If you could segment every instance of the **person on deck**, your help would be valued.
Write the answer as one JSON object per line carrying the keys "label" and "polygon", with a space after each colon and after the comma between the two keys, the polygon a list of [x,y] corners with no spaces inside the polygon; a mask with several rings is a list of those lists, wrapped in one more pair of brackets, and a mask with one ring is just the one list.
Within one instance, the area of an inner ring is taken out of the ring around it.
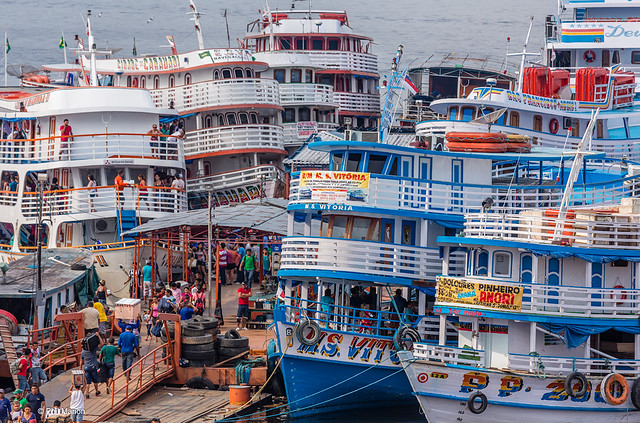
{"label": "person on deck", "polygon": [[89,351],[82,349],[80,358],[81,358],[83,368],[86,382],[87,385],[86,398],[90,398],[89,391],[89,387],[93,382],[96,396],[99,396],[101,392],[99,391],[98,378],[98,369],[99,365],[97,357],[97,346],[94,350]]}
{"label": "person on deck", "polygon": [[6,397],[5,399],[5,394],[4,389],[0,389],[0,422],[3,423],[7,423],[8,420],[10,415],[12,406],[11,407],[11,403]]}
{"label": "person on deck", "polygon": [[104,305],[98,301],[98,297],[94,297],[93,306],[98,311],[100,315],[99,320],[99,335],[103,343],[106,343],[107,338],[106,337],[106,333],[107,317]]}
{"label": "person on deck", "polygon": [[31,358],[31,367],[30,371],[32,378],[32,382],[38,386],[40,386],[48,381],[48,379],[45,373],[41,367],[40,356],[40,351],[39,347],[35,349],[32,349],[30,354]]}
{"label": "person on deck", "polygon": [[402,295],[402,289],[399,288],[395,290],[395,294],[391,301],[390,308],[389,306],[391,324],[390,325],[391,328],[395,328],[399,327],[400,320],[397,313],[403,314],[408,303],[406,299]]}
{"label": "person on deck", "polygon": [[158,153],[158,145],[159,137],[163,133],[158,129],[158,125],[154,123],[152,126],[152,129],[146,134],[150,135],[150,141],[151,153],[155,158]]}
{"label": "person on deck", "polygon": [[132,332],[132,326],[127,325],[124,332],[120,336],[118,340],[118,346],[120,349],[120,353],[122,357],[122,365],[123,371],[125,371],[127,375],[128,380],[130,376],[130,372],[128,369],[133,365],[134,355],[134,351],[138,346],[138,341],[136,337]]}
{"label": "person on deck", "polygon": [[194,309],[191,303],[187,302],[185,305],[180,311],[181,320],[184,321],[192,319],[194,315]]}
{"label": "person on deck", "polygon": [[87,186],[88,190],[88,200],[90,212],[95,212],[97,211],[94,206],[94,200],[97,196],[97,183],[93,174],[89,174],[88,177],[89,182]]}
{"label": "person on deck", "polygon": [[143,281],[143,291],[144,299],[148,299],[151,297],[153,268],[152,268],[150,260],[146,260],[146,264],[142,267]]}
{"label": "person on deck", "polygon": [[249,289],[251,289],[255,271],[257,266],[257,262],[256,258],[253,254],[253,249],[245,249],[245,255],[241,261],[239,270],[244,270],[244,276],[245,276],[244,280],[247,284]]}
{"label": "person on deck", "polygon": [[249,299],[251,296],[251,289],[248,287],[246,282],[243,282],[241,286],[238,290],[238,307],[237,318],[238,326],[235,330],[246,330],[246,323],[249,317]]}
{"label": "person on deck", "polygon": [[20,366],[18,374],[19,389],[23,391],[29,391],[28,375],[27,377],[31,364],[31,359],[30,354],[31,352],[29,348],[25,348],[22,356],[20,359]]}
{"label": "person on deck", "polygon": [[271,266],[270,261],[269,250],[266,248],[263,249],[262,262],[262,278],[264,282],[268,277],[272,276],[271,275]]}
{"label": "person on deck", "polygon": [[124,189],[126,185],[123,178],[124,174],[124,169],[119,169],[115,178],[114,183],[117,195],[118,203],[120,210],[124,209],[125,202]]}
{"label": "person on deck", "polygon": [[107,290],[106,285],[106,281],[104,280],[100,280],[99,285],[95,293],[98,300],[102,305],[106,307],[106,298],[108,293]]}
{"label": "person on deck", "polygon": [[104,345],[100,351],[99,355],[102,362],[106,364],[107,370],[107,379],[106,383],[107,387],[106,390],[108,395],[111,391],[110,392],[110,388],[113,381],[115,370],[115,356],[120,354],[118,348],[114,345],[115,341],[113,337],[110,337],[107,345]]}
{"label": "person on deck", "polygon": [[221,242],[218,254],[218,261],[219,279],[221,285],[226,285],[227,280],[226,275],[227,277],[228,254],[229,254],[227,250],[225,242]]}
{"label": "person on deck", "polygon": [[81,312],[83,316],[83,323],[86,334],[95,333],[99,332],[100,313],[97,309],[93,307],[93,301],[88,301],[85,308]]}
{"label": "person on deck", "polygon": [[60,141],[60,156],[61,160],[66,155],[67,160],[70,156],[69,151],[70,146],[70,142],[73,141],[72,134],[73,136],[72,128],[69,124],[69,120],[64,118],[63,124],[60,128],[60,134],[61,132]]}
{"label": "person on deck", "polygon": [[42,422],[45,416],[46,405],[45,401],[45,397],[40,391],[38,385],[34,383],[31,388],[31,392],[27,394],[25,398],[29,403],[35,415],[38,422]]}
{"label": "person on deck", "polygon": [[70,397],[70,404],[69,404],[71,420],[75,423],[81,423],[83,420],[85,406],[84,402],[85,398],[85,393],[88,393],[88,387],[85,385],[71,385],[69,389]]}

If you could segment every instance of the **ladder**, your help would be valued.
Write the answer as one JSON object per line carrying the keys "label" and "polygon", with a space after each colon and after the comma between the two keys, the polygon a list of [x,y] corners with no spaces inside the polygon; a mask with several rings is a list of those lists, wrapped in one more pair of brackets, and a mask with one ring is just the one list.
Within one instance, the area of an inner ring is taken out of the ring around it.
{"label": "ladder", "polygon": [[[9,364],[17,359],[16,349],[12,338],[10,328],[7,320],[3,318],[0,318],[0,337],[2,341],[7,359]],[[13,380],[15,389],[19,388],[19,384],[17,375],[12,375]]]}

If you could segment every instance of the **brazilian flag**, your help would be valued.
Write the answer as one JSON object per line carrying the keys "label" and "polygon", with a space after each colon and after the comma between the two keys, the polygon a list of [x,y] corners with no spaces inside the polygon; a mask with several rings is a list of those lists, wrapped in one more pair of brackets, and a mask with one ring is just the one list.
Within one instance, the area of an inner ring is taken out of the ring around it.
{"label": "brazilian flag", "polygon": [[6,46],[5,53],[9,53],[11,49],[10,42],[9,44],[8,36],[5,40],[6,42]]}
{"label": "brazilian flag", "polygon": [[63,49],[68,46],[67,45],[67,44],[63,37],[61,37],[59,44],[59,49]]}

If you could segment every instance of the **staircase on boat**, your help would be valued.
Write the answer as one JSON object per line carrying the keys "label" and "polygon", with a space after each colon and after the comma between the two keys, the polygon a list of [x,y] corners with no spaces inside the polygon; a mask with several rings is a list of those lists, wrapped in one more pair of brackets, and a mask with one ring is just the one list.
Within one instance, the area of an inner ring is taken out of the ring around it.
{"label": "staircase on boat", "polygon": [[[9,363],[12,363],[17,357],[16,349],[12,337],[11,332],[8,321],[5,319],[0,319],[0,335],[7,359]],[[13,382],[16,389],[19,385],[17,375],[12,375]]]}

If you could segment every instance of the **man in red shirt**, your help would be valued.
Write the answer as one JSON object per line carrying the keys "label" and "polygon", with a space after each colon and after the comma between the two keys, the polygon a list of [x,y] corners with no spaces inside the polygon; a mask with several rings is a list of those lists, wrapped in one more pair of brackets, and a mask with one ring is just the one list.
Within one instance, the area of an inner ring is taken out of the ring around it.
{"label": "man in red shirt", "polygon": [[18,373],[19,388],[26,392],[29,391],[28,374],[30,368],[31,358],[31,351],[29,348],[25,348],[22,356],[20,359],[20,369]]}
{"label": "man in red shirt", "polygon": [[124,172],[121,168],[116,175],[114,182],[119,203],[120,210],[123,210],[124,206],[125,199],[124,194],[124,187],[127,185],[124,183],[123,176]]}
{"label": "man in red shirt", "polygon": [[251,290],[247,287],[247,283],[243,282],[241,286],[238,290],[238,304],[237,321],[239,325],[235,330],[246,330],[246,323],[249,316],[249,299],[251,296]]}
{"label": "man in red shirt", "polygon": [[71,136],[73,135],[71,126],[69,124],[69,120],[64,118],[63,124],[60,128],[61,135],[60,140],[61,141],[60,146],[60,154],[61,158],[65,152],[68,158],[70,156],[69,151],[69,141],[73,141]]}

